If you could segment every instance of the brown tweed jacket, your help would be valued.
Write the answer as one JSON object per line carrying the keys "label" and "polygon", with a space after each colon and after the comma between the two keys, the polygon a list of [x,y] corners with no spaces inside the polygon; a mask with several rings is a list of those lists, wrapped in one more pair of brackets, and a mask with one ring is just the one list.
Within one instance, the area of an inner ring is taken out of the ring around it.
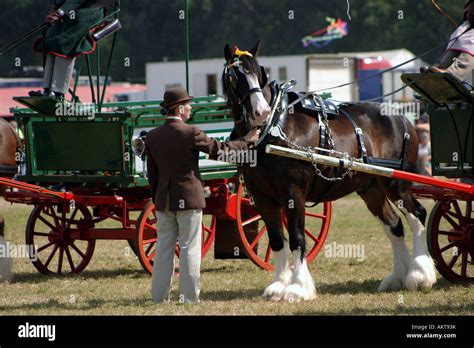
{"label": "brown tweed jacket", "polygon": [[146,141],[148,179],[150,187],[152,198],[157,210],[164,211],[167,197],[169,195],[169,211],[200,209],[205,207],[204,193],[199,170],[199,151],[209,154],[211,159],[216,159],[221,151],[236,150],[247,150],[247,142],[242,138],[227,142],[223,142],[210,138],[201,130],[197,127],[175,119],[168,119],[163,125],[154,129],[147,134]]}

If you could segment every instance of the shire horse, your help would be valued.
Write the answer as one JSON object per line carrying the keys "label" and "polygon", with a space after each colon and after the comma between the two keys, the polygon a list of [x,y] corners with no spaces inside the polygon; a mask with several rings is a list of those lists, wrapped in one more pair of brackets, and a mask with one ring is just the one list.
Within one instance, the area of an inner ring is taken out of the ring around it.
{"label": "shire horse", "polygon": [[[427,251],[425,240],[425,229],[426,209],[412,196],[410,183],[358,172],[351,171],[340,181],[330,181],[319,178],[312,163],[265,154],[265,145],[269,143],[289,147],[285,140],[270,135],[257,146],[258,165],[254,167],[243,164],[242,171],[248,191],[252,196],[256,208],[266,225],[271,248],[274,253],[275,271],[273,282],[264,290],[263,297],[268,300],[302,301],[314,299],[316,295],[315,285],[305,260],[305,202],[320,203],[339,199],[356,191],[366,204],[370,212],[382,223],[383,229],[391,244],[393,253],[393,265],[391,273],[380,282],[379,291],[417,290],[431,287],[437,281],[433,262]],[[354,132],[354,122],[362,129],[367,155],[376,158],[398,160],[405,153],[407,170],[416,172],[418,145],[416,131],[405,116],[390,117],[382,115],[380,103],[365,103],[361,102],[340,107],[353,121],[346,117],[338,116],[328,119],[335,150],[346,153],[355,158],[359,158],[359,145]],[[225,46],[224,53],[226,63],[222,78],[223,87],[235,124],[231,139],[243,136],[252,128],[265,126],[269,120],[271,93],[264,70],[257,61],[260,45],[259,40],[250,51],[242,51],[236,47]],[[289,141],[300,146],[315,147],[320,145],[319,123],[317,118],[296,109],[278,122]],[[394,206],[403,214],[413,235],[413,254],[409,252],[404,240],[403,224]],[[282,210],[287,215],[289,243],[283,234],[282,222]],[[333,176],[337,173],[335,168],[319,166],[321,173],[327,177]],[[406,145],[407,149],[403,152],[404,134],[409,133],[412,140]],[[290,267],[289,250],[293,256],[293,268]]]}
{"label": "shire horse", "polygon": [[[21,142],[15,130],[11,124],[5,120],[0,118],[0,177],[11,178],[16,174],[16,153],[21,144]],[[0,256],[0,282],[4,281],[11,282],[13,278],[12,267],[12,263],[10,258],[6,256]],[[4,236],[4,218],[0,215],[0,247],[6,250],[7,246]],[[2,196],[6,188],[0,185],[0,196]]]}

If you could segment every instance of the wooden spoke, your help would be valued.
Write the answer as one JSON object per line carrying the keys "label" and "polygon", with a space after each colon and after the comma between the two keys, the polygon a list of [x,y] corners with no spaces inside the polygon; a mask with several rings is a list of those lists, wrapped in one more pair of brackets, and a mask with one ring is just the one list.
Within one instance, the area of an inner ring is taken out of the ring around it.
{"label": "wooden spoke", "polygon": [[48,267],[49,263],[50,263],[59,247],[58,243],[57,245],[56,243],[51,253],[46,261],[44,265],[46,266],[44,267]]}
{"label": "wooden spoke", "polygon": [[60,274],[62,274],[62,267],[63,261],[64,249],[61,247],[60,246],[58,265],[58,269],[57,273]]}
{"label": "wooden spoke", "polygon": [[51,223],[47,221],[44,217],[40,216],[37,218],[41,221],[53,230],[53,231],[56,230],[57,227],[52,225]]}
{"label": "wooden spoke", "polygon": [[155,256],[156,252],[155,252],[151,253],[151,254],[147,256],[147,260],[150,262],[153,258]]}
{"label": "wooden spoke", "polygon": [[73,222],[76,215],[79,209],[76,207],[71,215],[71,216],[68,222],[69,222],[66,227],[69,228]]}
{"label": "wooden spoke", "polygon": [[265,233],[267,229],[266,226],[264,226],[255,238],[253,242],[250,244],[250,248],[253,249],[255,248],[255,246],[261,238]]}
{"label": "wooden spoke", "polygon": [[322,219],[325,219],[326,217],[326,215],[313,213],[309,212],[306,212],[305,215],[311,217]]}
{"label": "wooden spoke", "polygon": [[242,224],[243,228],[244,227],[247,225],[257,221],[261,219],[261,216],[259,215],[257,215],[249,219],[244,221]]}
{"label": "wooden spoke", "polygon": [[459,258],[460,254],[458,253],[456,253],[451,259],[448,265],[449,268],[452,269],[456,263]]}
{"label": "wooden spoke", "polygon": [[468,257],[468,250],[463,250],[462,253],[462,257],[461,274],[464,277],[468,276],[467,275]]}
{"label": "wooden spoke", "polygon": [[74,274],[75,270],[75,266],[73,262],[71,254],[69,250],[69,247],[66,246],[65,250],[66,254],[70,267],[71,270]]}
{"label": "wooden spoke", "polygon": [[50,242],[37,249],[37,253],[39,253],[44,250],[48,248],[49,247],[54,244],[54,242]]}
{"label": "wooden spoke", "polygon": [[145,252],[146,255],[149,255],[150,250],[151,251],[155,244],[150,244],[147,248]]}
{"label": "wooden spoke", "polygon": [[316,242],[319,243],[319,239],[315,236],[308,230],[305,227],[305,234],[307,235]]}
{"label": "wooden spoke", "polygon": [[78,254],[83,258],[85,258],[85,256],[79,248],[73,243],[72,242],[71,246],[76,252]]}
{"label": "wooden spoke", "polygon": [[452,201],[452,205],[453,205],[455,212],[456,210],[456,215],[462,218],[463,217],[463,213],[462,213],[458,202],[456,201]]}
{"label": "wooden spoke", "polygon": [[37,236],[48,237],[52,235],[49,233],[37,232],[33,232],[35,236]]}
{"label": "wooden spoke", "polygon": [[[145,227],[154,231],[158,231],[157,230],[155,226],[150,224],[146,222],[144,224]],[[156,222],[155,223],[156,225]]]}
{"label": "wooden spoke", "polygon": [[455,243],[450,243],[444,247],[440,249],[440,252],[443,253],[456,245]]}
{"label": "wooden spoke", "polygon": [[143,245],[146,245],[151,243],[155,243],[157,242],[157,238],[153,238],[151,239],[145,240],[143,241]]}
{"label": "wooden spoke", "polygon": [[459,225],[455,223],[447,213],[448,212],[444,212],[442,215],[451,225],[452,226],[456,228],[457,229],[461,228],[460,227]]}
{"label": "wooden spoke", "polygon": [[268,245],[265,257],[265,262],[268,262],[270,260],[271,250],[270,244],[268,244]]}

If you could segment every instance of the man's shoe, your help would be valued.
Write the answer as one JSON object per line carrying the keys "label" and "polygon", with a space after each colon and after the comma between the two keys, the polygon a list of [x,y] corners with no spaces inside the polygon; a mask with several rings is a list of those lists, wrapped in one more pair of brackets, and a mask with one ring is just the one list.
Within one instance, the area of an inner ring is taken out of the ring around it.
{"label": "man's shoe", "polygon": [[54,92],[52,92],[48,89],[43,89],[45,90],[30,91],[28,94],[33,97],[47,97],[54,96]]}

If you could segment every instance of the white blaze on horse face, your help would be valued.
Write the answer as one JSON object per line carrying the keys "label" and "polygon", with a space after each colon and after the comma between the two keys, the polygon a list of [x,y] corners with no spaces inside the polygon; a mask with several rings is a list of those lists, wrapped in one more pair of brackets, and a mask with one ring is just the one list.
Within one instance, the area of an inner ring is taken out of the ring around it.
{"label": "white blaze on horse face", "polygon": [[[262,92],[255,92],[250,95],[250,99],[252,107],[253,116],[255,119],[250,118],[250,124],[255,127],[256,126],[260,126],[266,123],[271,111],[270,107],[268,103],[265,99]],[[241,72],[245,75],[250,89],[256,88],[260,88],[257,76],[254,74],[246,74],[243,70],[242,64],[239,68]]]}

